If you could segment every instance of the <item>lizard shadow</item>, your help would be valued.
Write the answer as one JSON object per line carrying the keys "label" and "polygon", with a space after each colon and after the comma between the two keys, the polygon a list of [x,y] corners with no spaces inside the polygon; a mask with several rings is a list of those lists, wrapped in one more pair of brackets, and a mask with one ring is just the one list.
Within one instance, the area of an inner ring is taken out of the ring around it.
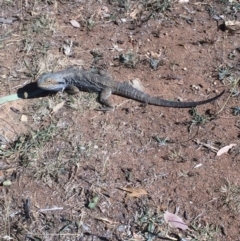
{"label": "lizard shadow", "polygon": [[33,82],[33,83],[26,84],[26,85],[22,87],[17,90],[17,94],[18,98],[24,99],[29,98],[27,99],[32,99],[41,97],[45,97],[47,96],[56,94],[57,93],[53,91],[49,91],[41,89],[37,86],[37,82]]}

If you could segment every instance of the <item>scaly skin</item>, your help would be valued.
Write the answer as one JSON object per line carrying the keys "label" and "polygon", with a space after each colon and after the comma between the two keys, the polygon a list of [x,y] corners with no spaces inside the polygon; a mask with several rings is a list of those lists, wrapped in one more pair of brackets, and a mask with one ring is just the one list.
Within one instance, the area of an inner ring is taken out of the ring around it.
{"label": "scaly skin", "polygon": [[72,67],[65,70],[53,73],[48,73],[42,74],[39,78],[37,83],[39,88],[46,90],[53,91],[58,91],[68,89],[72,89],[73,85],[77,87],[82,91],[93,92],[99,93],[99,99],[101,103],[108,107],[112,107],[112,105],[108,99],[112,94],[114,94],[125,97],[148,104],[153,105],[166,107],[179,108],[188,108],[195,107],[198,105],[202,105],[213,101],[217,99],[223,95],[224,91],[218,95],[212,98],[200,101],[192,102],[184,102],[170,101],[162,99],[158,97],[154,97],[135,88],[131,85],[126,82],[121,83],[113,80],[106,74],[100,71],[96,72],[93,72],[89,70],[85,70]]}

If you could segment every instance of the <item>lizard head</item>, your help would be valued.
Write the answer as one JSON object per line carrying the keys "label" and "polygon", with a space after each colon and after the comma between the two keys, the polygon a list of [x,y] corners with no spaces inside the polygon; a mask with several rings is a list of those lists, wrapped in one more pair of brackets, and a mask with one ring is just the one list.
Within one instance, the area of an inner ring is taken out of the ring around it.
{"label": "lizard head", "polygon": [[66,82],[62,77],[61,75],[56,75],[52,73],[43,73],[38,79],[37,83],[38,87],[45,90],[54,91],[62,91],[68,86]]}

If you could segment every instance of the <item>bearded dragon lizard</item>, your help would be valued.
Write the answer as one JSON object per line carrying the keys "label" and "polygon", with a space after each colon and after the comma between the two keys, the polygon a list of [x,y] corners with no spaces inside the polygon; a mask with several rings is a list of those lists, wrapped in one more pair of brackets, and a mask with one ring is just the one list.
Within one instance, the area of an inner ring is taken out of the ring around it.
{"label": "bearded dragon lizard", "polygon": [[188,108],[195,107],[198,105],[202,105],[213,101],[217,99],[223,95],[224,91],[218,95],[212,98],[200,101],[186,102],[170,101],[162,99],[158,97],[154,97],[135,88],[127,82],[119,82],[115,81],[108,75],[102,71],[95,72],[90,70],[79,69],[75,67],[72,67],[65,70],[53,73],[45,73],[41,75],[38,79],[37,83],[39,88],[50,91],[61,91],[69,89],[70,90],[75,86],[81,91],[94,92],[99,93],[99,101],[104,105],[108,107],[113,108],[113,106],[109,100],[109,97],[113,94],[125,97],[141,102],[152,105],[167,107],[178,108]]}

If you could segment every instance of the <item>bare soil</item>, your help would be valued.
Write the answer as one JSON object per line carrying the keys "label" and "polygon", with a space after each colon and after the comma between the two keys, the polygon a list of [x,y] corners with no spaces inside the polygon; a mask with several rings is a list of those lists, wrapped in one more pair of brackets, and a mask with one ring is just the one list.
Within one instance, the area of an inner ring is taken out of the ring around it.
{"label": "bare soil", "polygon": [[[240,6],[238,2],[218,1],[191,1],[187,3],[160,1],[89,0],[77,1],[22,1],[0,0],[1,17],[16,18],[10,24],[0,23],[0,97],[20,92],[25,86],[35,82],[41,73],[60,70],[72,66],[81,66],[87,69],[94,67],[105,69],[117,81],[129,81],[139,78],[145,92],[171,100],[187,101],[207,99],[226,89],[224,96],[214,102],[192,109],[175,109],[146,105],[117,96],[111,96],[116,107],[113,112],[96,111],[100,105],[97,99],[97,94],[83,93],[72,95],[65,93],[46,93],[42,96],[8,102],[0,106],[0,193],[0,236],[2,240],[162,240],[239,240],[240,220],[240,163],[239,76],[240,44],[237,24],[229,29],[221,18],[234,21],[239,18]],[[186,231],[169,227],[163,217],[165,210],[174,213],[179,208],[178,214],[190,228]],[[230,144],[237,144],[226,153],[217,157],[216,151]],[[70,20],[76,20],[81,27],[73,27]],[[121,55],[131,59],[126,63],[121,62]],[[124,188],[133,188],[133,198]],[[148,192],[140,196],[139,189]],[[151,65],[151,61],[159,62],[156,66]],[[63,51],[66,44],[68,53]]]}

